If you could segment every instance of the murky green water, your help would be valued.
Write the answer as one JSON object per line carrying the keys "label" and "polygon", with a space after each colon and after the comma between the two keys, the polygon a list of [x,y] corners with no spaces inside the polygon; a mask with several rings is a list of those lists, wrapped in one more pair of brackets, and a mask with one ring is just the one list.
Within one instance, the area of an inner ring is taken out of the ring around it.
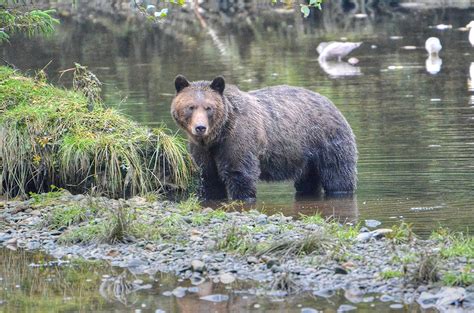
{"label": "murky green water", "polygon": [[[199,313],[220,312],[278,312],[299,313],[304,308],[311,308],[335,313],[341,304],[348,304],[358,307],[357,312],[392,312],[389,306],[390,302],[352,303],[341,292],[327,299],[320,298],[306,294],[290,298],[277,298],[259,297],[242,292],[243,287],[236,283],[229,287],[208,281],[198,286],[193,286],[187,281],[179,281],[173,275],[157,274],[153,276],[134,276],[126,270],[109,266],[103,263],[82,263],[74,262],[59,266],[55,263],[51,264],[52,259],[42,254],[33,254],[25,252],[15,252],[5,249],[0,249],[0,312],[134,312]],[[167,296],[166,293],[174,290],[177,286],[189,288],[184,297]],[[229,297],[227,301],[213,302],[199,299],[210,295],[223,295]],[[417,305],[404,306],[405,311],[417,312]],[[132,286],[140,286],[146,288],[140,289]],[[366,300],[372,296],[366,295]]]}
{"label": "murky green water", "polygon": [[[168,111],[173,92],[173,80],[176,74],[183,73],[193,80],[208,79],[221,74],[244,90],[279,84],[303,86],[328,96],[347,117],[356,134],[360,153],[359,170],[359,187],[355,200],[338,200],[310,199],[295,201],[292,183],[260,184],[258,194],[259,205],[269,211],[281,210],[288,214],[309,213],[318,210],[328,214],[337,213],[344,217],[375,218],[388,223],[401,217],[414,224],[417,231],[426,234],[439,225],[461,230],[474,226],[474,118],[473,91],[468,90],[469,67],[474,58],[474,50],[467,41],[468,33],[456,30],[474,17],[474,10],[434,10],[404,14],[392,12],[393,16],[376,15],[372,18],[329,23],[325,16],[315,21],[303,21],[294,16],[281,24],[270,23],[263,18],[250,24],[234,23],[226,29],[216,28],[224,50],[220,50],[208,34],[189,27],[165,32],[157,28],[139,26],[104,14],[80,22],[64,19],[55,36],[48,39],[14,40],[3,49],[3,57],[23,69],[37,70],[52,61],[48,68],[51,77],[57,77],[57,71],[71,67],[75,61],[90,67],[105,84],[105,100],[110,105],[118,107],[133,118],[145,124],[154,125],[163,122],[175,128]],[[356,68],[346,64],[320,66],[314,49],[321,40],[337,40],[342,36],[365,43],[353,55],[361,59]],[[443,44],[441,71],[436,75],[429,74],[425,67],[427,55],[422,47],[429,36],[438,36]],[[442,22],[454,28],[442,31],[428,27]],[[71,78],[66,76],[56,82],[67,84]],[[417,50],[403,50],[406,45],[417,46]],[[359,72],[359,76],[333,76]],[[390,36],[402,36],[397,41]]]}
{"label": "murky green water", "polygon": [[[352,218],[381,220],[385,226],[402,217],[422,235],[441,225],[460,231],[474,226],[474,92],[470,90],[469,66],[474,60],[474,50],[467,41],[468,34],[455,29],[474,19],[474,10],[445,9],[428,11],[394,12],[373,15],[366,19],[338,18],[328,9],[320,19],[302,21],[298,16],[285,14],[276,18],[266,18],[264,13],[249,22],[230,23],[225,27],[215,27],[221,43],[219,48],[208,34],[185,22],[162,28],[139,25],[113,13],[96,13],[79,22],[71,18],[64,18],[55,35],[47,39],[41,38],[30,40],[15,38],[1,48],[1,56],[23,70],[37,70],[52,61],[46,70],[55,83],[67,85],[71,77],[58,78],[58,71],[72,67],[75,61],[88,66],[104,83],[104,96],[108,105],[116,106],[136,120],[151,126],[163,122],[174,128],[169,112],[169,105],[174,92],[173,79],[179,72],[194,80],[209,79],[221,74],[245,90],[280,84],[303,86],[321,93],[332,99],[348,119],[356,134],[360,153],[359,170],[359,188],[354,199],[295,199],[292,183],[259,184],[258,205],[265,211],[281,210],[286,214],[312,213],[316,211]],[[0,250],[0,312],[84,312],[117,311],[154,312],[159,309],[169,312],[300,312],[303,306],[334,312],[341,303],[349,303],[341,293],[328,301],[305,296],[283,301],[238,295],[211,283],[200,286],[198,292],[182,298],[160,296],[164,292],[184,283],[164,274],[153,277],[127,277],[128,282],[139,279],[152,285],[151,289],[136,291],[120,299],[111,293],[99,294],[100,287],[108,278],[122,275],[121,270],[104,266],[44,267],[31,267],[27,264],[46,261],[44,256]],[[337,40],[341,37],[365,43],[354,54],[361,62],[354,67],[344,64],[322,65],[318,63],[315,48],[320,41]],[[429,36],[438,36],[443,44],[441,71],[435,75],[429,74],[425,67],[427,55],[422,47]],[[390,312],[386,303],[356,304],[361,312]],[[215,304],[200,300],[201,296],[217,292],[231,295],[229,301]],[[452,24],[454,28],[442,31],[427,27],[438,23]],[[403,50],[406,45],[418,46],[417,50]],[[402,36],[395,40],[389,36]]]}

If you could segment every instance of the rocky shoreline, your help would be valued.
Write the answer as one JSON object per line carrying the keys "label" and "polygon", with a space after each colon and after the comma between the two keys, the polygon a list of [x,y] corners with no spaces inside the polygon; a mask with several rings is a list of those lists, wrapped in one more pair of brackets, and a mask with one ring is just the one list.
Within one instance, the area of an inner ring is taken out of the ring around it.
{"label": "rocky shoreline", "polygon": [[[380,301],[391,303],[394,307],[417,303],[423,308],[435,308],[441,310],[455,309],[461,312],[474,310],[473,259],[473,237],[459,237],[442,230],[426,240],[418,239],[404,223],[389,229],[371,229],[357,225],[340,224],[336,221],[326,220],[317,215],[294,218],[281,215],[268,216],[258,211],[239,211],[239,204],[228,204],[216,209],[201,207],[194,198],[180,203],[159,200],[154,197],[119,200],[70,194],[64,190],[48,194],[36,195],[25,201],[0,201],[0,244],[9,249],[42,250],[59,259],[83,258],[87,260],[104,260],[115,266],[126,268],[132,273],[153,275],[159,272],[172,273],[196,286],[208,280],[232,286],[241,282],[247,287],[245,293],[276,297],[284,297],[309,292],[318,297],[329,298],[338,290],[344,290],[345,298],[353,303]],[[168,292],[170,296],[183,297],[188,288],[178,287]],[[218,297],[212,301],[225,301]]]}

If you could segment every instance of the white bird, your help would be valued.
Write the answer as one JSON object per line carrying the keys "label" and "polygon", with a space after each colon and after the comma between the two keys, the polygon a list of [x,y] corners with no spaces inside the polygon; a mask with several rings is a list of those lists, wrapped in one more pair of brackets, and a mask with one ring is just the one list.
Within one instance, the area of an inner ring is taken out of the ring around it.
{"label": "white bird", "polygon": [[474,91],[474,62],[471,62],[469,70],[468,86],[468,90],[470,91]]}
{"label": "white bird", "polygon": [[442,64],[442,59],[436,54],[437,55],[432,55],[430,54],[425,63],[426,69],[427,72],[434,75],[440,72]]}
{"label": "white bird", "polygon": [[325,61],[331,59],[336,59],[339,61],[346,56],[355,49],[359,47],[363,42],[323,42],[318,45],[317,50],[319,54],[319,61]]}
{"label": "white bird", "polygon": [[466,25],[466,28],[470,29],[469,34],[469,41],[473,47],[474,45],[474,21],[471,21],[470,23]]}
{"label": "white bird", "polygon": [[436,37],[431,37],[427,39],[425,43],[425,48],[429,54],[430,55],[437,56],[442,47],[440,40]]}
{"label": "white bird", "polygon": [[362,73],[360,67],[354,66],[346,62],[340,61],[341,62],[319,60],[319,63],[321,67],[329,76],[334,78],[352,76],[357,76],[362,75]]}

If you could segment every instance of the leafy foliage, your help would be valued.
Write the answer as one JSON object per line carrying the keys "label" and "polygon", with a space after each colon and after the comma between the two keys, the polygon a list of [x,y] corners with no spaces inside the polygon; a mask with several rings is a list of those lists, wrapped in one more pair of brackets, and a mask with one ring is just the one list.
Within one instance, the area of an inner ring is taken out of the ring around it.
{"label": "leafy foliage", "polygon": [[37,9],[24,12],[16,8],[9,8],[0,6],[0,42],[9,40],[11,34],[18,33],[23,33],[30,37],[39,34],[51,34],[54,30],[54,26],[60,23],[58,19],[54,18],[55,10],[41,10]]}
{"label": "leafy foliage", "polygon": [[[303,13],[304,18],[306,18],[310,15],[311,9],[312,8],[316,8],[320,10],[322,10],[322,6],[323,0],[309,0],[309,2],[308,3],[306,0],[304,4],[300,4],[300,9],[301,13]],[[284,2],[288,4],[291,4],[295,1],[287,0],[272,0],[272,3],[275,4],[278,2]]]}

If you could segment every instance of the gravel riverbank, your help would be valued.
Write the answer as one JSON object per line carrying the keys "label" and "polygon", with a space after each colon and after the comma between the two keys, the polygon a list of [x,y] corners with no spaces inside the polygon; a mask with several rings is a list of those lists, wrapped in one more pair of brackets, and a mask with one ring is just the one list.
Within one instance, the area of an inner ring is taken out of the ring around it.
{"label": "gravel riverbank", "polygon": [[[42,195],[34,195],[27,201],[0,201],[0,244],[9,249],[43,250],[57,258],[82,258],[90,260],[105,260],[118,267],[128,268],[132,273],[153,275],[158,272],[171,272],[197,286],[208,279],[230,285],[248,286],[245,292],[267,296],[282,297],[307,292],[319,297],[330,297],[338,290],[343,289],[347,299],[353,303],[379,301],[401,304],[419,303],[422,308],[435,307],[440,310],[474,311],[473,260],[473,237],[450,234],[447,230],[440,230],[428,240],[418,239],[404,223],[389,229],[375,229],[325,220],[319,216],[303,216],[298,219],[281,215],[268,216],[258,211],[239,212],[237,204],[228,204],[219,209],[204,208],[194,199],[179,203],[134,197],[127,201],[68,194],[65,190]],[[178,288],[169,291],[169,295],[179,297],[186,294],[187,288]]]}

